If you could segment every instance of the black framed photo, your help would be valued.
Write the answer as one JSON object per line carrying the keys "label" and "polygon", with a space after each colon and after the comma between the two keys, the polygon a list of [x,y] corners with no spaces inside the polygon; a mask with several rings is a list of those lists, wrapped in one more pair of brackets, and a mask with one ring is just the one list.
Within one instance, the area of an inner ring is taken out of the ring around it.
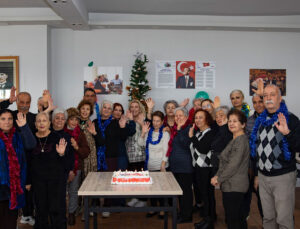
{"label": "black framed photo", "polygon": [[17,56],[0,56],[0,100],[8,99],[10,95],[10,89],[14,86],[16,89],[17,94],[19,90],[19,57]]}

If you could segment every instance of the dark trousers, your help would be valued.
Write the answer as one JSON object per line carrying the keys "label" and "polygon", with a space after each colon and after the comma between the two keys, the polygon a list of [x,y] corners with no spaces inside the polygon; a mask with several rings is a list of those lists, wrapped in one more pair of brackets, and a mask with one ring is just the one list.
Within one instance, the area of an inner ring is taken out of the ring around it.
{"label": "dark trousers", "polygon": [[[36,220],[34,228],[37,229],[67,229],[66,222],[66,201],[65,197],[66,187],[66,182],[64,178],[57,180],[33,181],[34,197],[36,205]],[[50,226],[48,219],[49,217],[52,225]]]}
{"label": "dark trousers", "polygon": [[191,218],[192,216],[193,198],[192,187],[193,175],[190,173],[174,173],[174,176],[177,181],[183,192],[183,195],[179,197],[179,199],[180,217],[184,219]]}
{"label": "dark trousers", "polygon": [[214,186],[212,186],[210,182],[212,177],[213,177],[213,168],[209,167],[200,167],[196,166],[195,169],[195,174],[197,185],[199,189],[202,200],[204,204],[203,208],[202,215],[205,218],[209,218],[213,221],[216,217],[216,203],[215,199]]}
{"label": "dark trousers", "polygon": [[10,210],[9,207],[9,201],[7,200],[3,200],[5,201],[0,201],[0,228],[7,229],[16,229],[17,223],[18,214],[18,210]]}
{"label": "dark trousers", "polygon": [[193,189],[195,201],[196,205],[201,203],[202,199],[201,200],[201,195],[199,187],[199,185],[197,185],[196,177],[196,173],[194,168],[193,179]]}
{"label": "dark trousers", "polygon": [[27,191],[26,188],[24,192],[25,196],[25,206],[22,208],[23,216],[33,216],[34,209],[33,196],[33,192],[30,190],[31,191]]}
{"label": "dark trousers", "polygon": [[223,204],[225,212],[225,216],[228,228],[229,229],[247,229],[247,223],[244,214],[243,210],[243,206],[242,206],[244,202],[245,194],[240,192],[223,192]]}

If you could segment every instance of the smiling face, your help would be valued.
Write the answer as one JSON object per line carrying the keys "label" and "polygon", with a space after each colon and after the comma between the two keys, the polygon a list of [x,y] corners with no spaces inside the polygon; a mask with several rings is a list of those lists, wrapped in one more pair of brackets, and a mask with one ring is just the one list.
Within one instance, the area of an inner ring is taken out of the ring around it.
{"label": "smiling face", "polygon": [[17,97],[17,101],[16,102],[18,111],[19,111],[25,114],[28,113],[29,109],[30,109],[31,99],[29,95],[24,93],[20,93]]}
{"label": "smiling face", "polygon": [[13,126],[13,117],[11,113],[7,112],[6,113],[2,113],[2,115],[0,117],[0,128],[4,133],[8,133],[10,131]]}
{"label": "smiling face", "polygon": [[184,124],[186,121],[188,117],[186,116],[185,115],[183,111],[181,110],[177,110],[175,114],[175,121],[177,124],[178,125],[184,125]]}
{"label": "smiling face", "polygon": [[67,125],[72,129],[76,128],[77,124],[78,126],[79,121],[77,117],[73,116],[74,117],[69,118],[67,122]]}
{"label": "smiling face", "polygon": [[159,130],[160,128],[163,124],[163,120],[158,116],[153,116],[152,121],[152,123],[154,130]]}
{"label": "smiling face", "polygon": [[195,124],[201,131],[207,129],[208,127],[205,114],[203,111],[200,111],[195,114],[195,118],[194,120]]}
{"label": "smiling face", "polygon": [[243,96],[240,92],[233,92],[230,97],[231,101],[233,107],[240,110],[242,108],[243,104],[244,97]]}
{"label": "smiling face", "polygon": [[199,99],[198,99],[193,102],[193,106],[194,110],[202,109],[201,108],[201,102],[203,102]]}
{"label": "smiling face", "polygon": [[58,115],[57,113],[53,119],[53,129],[56,130],[62,130],[64,127],[66,120],[64,113],[58,113]]}
{"label": "smiling face", "polygon": [[279,87],[269,85],[265,87],[263,94],[263,98],[264,104],[269,113],[274,113],[278,110],[280,106],[280,102],[282,101],[282,96],[281,98],[280,92],[278,88]]}
{"label": "smiling face", "polygon": [[49,119],[46,115],[41,113],[40,115],[37,115],[35,125],[39,133],[40,132],[44,132],[48,131],[50,127],[50,123]]}
{"label": "smiling face", "polygon": [[80,109],[80,118],[83,120],[88,120],[90,116],[91,110],[89,105],[88,104],[84,104]]}
{"label": "smiling face", "polygon": [[233,114],[229,116],[228,125],[229,130],[235,135],[236,134],[241,132],[245,132],[244,131],[245,124],[241,124],[241,122],[239,120],[237,115]]}
{"label": "smiling face", "polygon": [[252,100],[253,104],[253,106],[255,110],[258,114],[261,114],[263,112],[265,108],[263,103],[263,99],[260,98],[260,96],[253,96]]}
{"label": "smiling face", "polygon": [[216,112],[216,124],[217,122],[218,126],[222,126],[227,123],[228,119],[227,120],[227,116],[223,110],[220,110]]}
{"label": "smiling face", "polygon": [[109,117],[112,113],[112,105],[108,103],[104,103],[101,110],[101,115],[103,119],[105,119],[109,118]]}
{"label": "smiling face", "polygon": [[115,119],[120,119],[123,113],[123,111],[122,107],[117,105],[117,107],[116,105],[113,111],[113,114],[112,114]]}
{"label": "smiling face", "polygon": [[132,104],[131,102],[129,109],[132,114],[133,114],[133,117],[137,117],[139,115],[141,111],[140,110],[139,104],[135,102],[133,102]]}
{"label": "smiling face", "polygon": [[84,98],[83,99],[90,102],[92,104],[94,104],[96,101],[96,94],[92,91],[87,90],[84,95]]}
{"label": "smiling face", "polygon": [[203,101],[201,105],[202,109],[207,111],[211,114],[212,114],[214,109],[213,108],[212,103],[211,105],[210,101]]}

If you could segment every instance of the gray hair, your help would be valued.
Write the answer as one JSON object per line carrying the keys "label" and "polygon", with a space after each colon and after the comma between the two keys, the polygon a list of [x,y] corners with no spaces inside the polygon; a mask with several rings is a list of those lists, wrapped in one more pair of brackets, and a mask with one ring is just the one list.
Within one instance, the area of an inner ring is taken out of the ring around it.
{"label": "gray hair", "polygon": [[169,100],[165,102],[163,106],[165,113],[166,111],[167,105],[171,103],[176,107],[174,108],[178,108],[179,106],[177,102],[178,101],[173,100]]}
{"label": "gray hair", "polygon": [[104,100],[101,104],[101,111],[103,108],[104,104],[109,104],[113,110],[113,103],[112,102],[108,100]]}
{"label": "gray hair", "polygon": [[184,107],[178,107],[174,110],[174,114],[176,114],[177,111],[182,111],[187,118],[189,116],[189,114],[188,110]]}
{"label": "gray hair", "polygon": [[68,116],[68,114],[66,110],[61,108],[57,108],[53,111],[52,116],[52,122],[54,120],[56,115],[61,113],[64,114],[65,119],[67,120]]}
{"label": "gray hair", "polygon": [[223,111],[226,116],[228,115],[226,114],[228,114],[230,109],[229,108],[228,106],[223,106],[225,105],[221,106],[215,109],[215,114],[219,111]]}
{"label": "gray hair", "polygon": [[230,96],[230,98],[232,94],[235,93],[240,93],[241,94],[243,98],[245,98],[243,92],[241,90],[237,89],[236,89],[232,91],[231,90]]}
{"label": "gray hair", "polygon": [[36,120],[41,116],[45,116],[50,122],[49,114],[45,112],[40,112],[38,113],[37,114],[35,120]]}
{"label": "gray hair", "polygon": [[265,88],[264,89],[268,87],[272,87],[276,89],[279,95],[280,96],[281,96],[281,92],[280,88],[276,85],[272,84],[267,84]]}
{"label": "gray hair", "polygon": [[194,106],[194,104],[197,100],[198,101],[202,102],[204,99],[205,98],[194,98],[192,102]]}

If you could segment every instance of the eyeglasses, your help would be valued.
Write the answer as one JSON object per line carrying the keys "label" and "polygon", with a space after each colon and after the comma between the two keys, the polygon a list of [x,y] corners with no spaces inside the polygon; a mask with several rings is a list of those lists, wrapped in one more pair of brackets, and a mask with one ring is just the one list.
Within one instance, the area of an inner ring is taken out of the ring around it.
{"label": "eyeglasses", "polygon": [[212,108],[212,107],[209,103],[208,105],[202,106],[202,109]]}

